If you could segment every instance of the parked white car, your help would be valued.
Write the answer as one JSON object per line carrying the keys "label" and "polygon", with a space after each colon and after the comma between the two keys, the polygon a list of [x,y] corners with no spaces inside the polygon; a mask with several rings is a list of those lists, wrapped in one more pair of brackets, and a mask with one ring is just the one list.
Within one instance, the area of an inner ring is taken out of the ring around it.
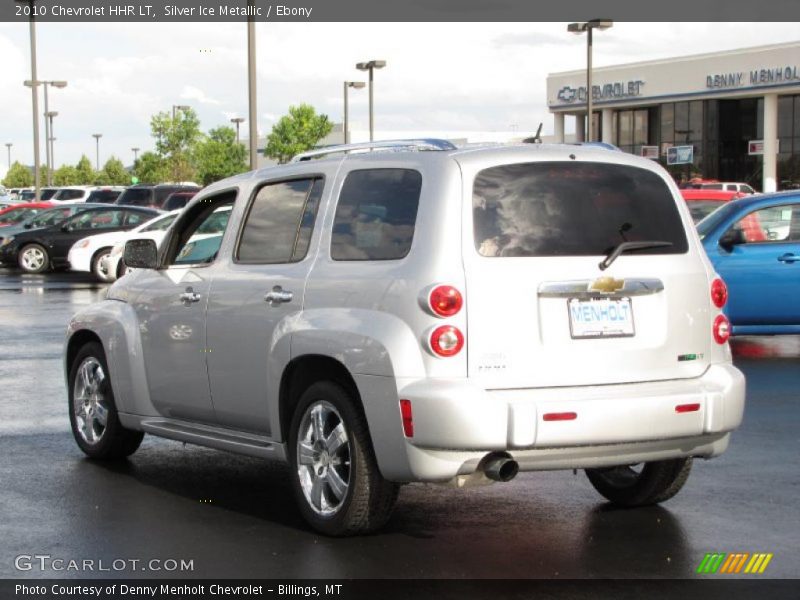
{"label": "parked white car", "polygon": [[68,254],[68,259],[71,271],[79,271],[92,272],[98,280],[105,282],[112,281],[117,277],[109,278],[108,272],[101,269],[101,260],[110,255],[115,245],[119,243],[124,247],[125,242],[132,236],[136,238],[146,237],[151,233],[158,233],[161,237],[181,211],[174,211],[156,217],[129,231],[119,231],[94,235],[81,239],[73,245]]}

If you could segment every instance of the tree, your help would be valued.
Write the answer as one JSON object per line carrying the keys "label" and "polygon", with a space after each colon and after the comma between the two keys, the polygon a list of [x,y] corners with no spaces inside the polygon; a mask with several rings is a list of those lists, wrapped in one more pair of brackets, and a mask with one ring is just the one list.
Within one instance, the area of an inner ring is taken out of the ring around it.
{"label": "tree", "polygon": [[79,175],[76,167],[69,165],[63,165],[53,173],[53,183],[58,186],[78,185],[79,179]]}
{"label": "tree", "polygon": [[276,123],[268,137],[264,154],[268,157],[275,159],[281,164],[288,162],[291,158],[297,154],[314,148],[318,142],[331,132],[333,125],[326,115],[317,115],[313,107],[307,104],[289,107],[289,114],[284,116]]}
{"label": "tree", "polygon": [[86,155],[83,155],[76,166],[77,178],[77,185],[91,185],[95,183],[96,175],[91,162]]}
{"label": "tree", "polygon": [[198,176],[204,186],[216,181],[247,171],[246,152],[244,145],[237,143],[235,129],[224,126],[210,130],[208,135],[196,145],[193,157]]}
{"label": "tree", "polygon": [[168,171],[173,181],[184,181],[194,179],[196,174],[190,161],[190,157],[195,146],[201,138],[200,123],[195,111],[189,107],[176,113],[174,118],[169,112],[162,112],[155,115],[151,118],[151,133],[154,138],[157,153],[166,160]]}
{"label": "tree", "polygon": [[161,183],[168,180],[170,176],[169,167],[165,159],[153,152],[148,151],[140,155],[134,164],[133,169],[133,174],[143,183],[150,183],[154,184]]}
{"label": "tree", "polygon": [[27,187],[34,185],[34,177],[29,168],[16,161],[15,161],[7,172],[6,176],[2,181],[3,185],[10,188]]}
{"label": "tree", "polygon": [[98,174],[96,182],[102,185],[126,185],[130,183],[130,175],[121,161],[117,158],[112,156],[108,159],[103,168]]}

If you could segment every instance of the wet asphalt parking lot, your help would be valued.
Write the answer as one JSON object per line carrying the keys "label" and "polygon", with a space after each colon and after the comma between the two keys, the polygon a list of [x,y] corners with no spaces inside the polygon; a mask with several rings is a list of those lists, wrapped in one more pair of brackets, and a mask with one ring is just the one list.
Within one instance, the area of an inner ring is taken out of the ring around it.
{"label": "wet asphalt parking lot", "polygon": [[[692,578],[706,552],[769,552],[775,555],[761,578],[794,578],[800,571],[800,479],[797,458],[800,447],[800,337],[738,339],[734,344],[735,361],[748,378],[748,399],[744,424],[734,436],[728,452],[713,461],[697,461],[684,491],[661,506],[631,510],[609,509],[580,472],[523,473],[512,482],[464,491],[432,485],[405,485],[392,520],[381,533],[361,538],[331,539],[316,534],[304,524],[293,502],[286,469],[263,461],[148,437],[129,461],[109,466],[84,459],[69,431],[61,355],[65,325],[73,312],[104,297],[105,288],[73,273],[23,276],[0,268],[0,578],[85,577],[316,578]],[[16,569],[15,556],[45,554],[64,559],[192,560],[193,570],[184,572],[140,571],[141,567],[101,574]]]}

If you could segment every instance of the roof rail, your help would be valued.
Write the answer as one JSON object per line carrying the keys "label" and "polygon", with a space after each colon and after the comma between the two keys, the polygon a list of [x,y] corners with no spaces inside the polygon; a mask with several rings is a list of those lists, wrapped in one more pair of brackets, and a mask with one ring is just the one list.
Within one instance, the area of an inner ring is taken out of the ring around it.
{"label": "roof rail", "polygon": [[342,153],[348,153],[352,151],[378,149],[398,151],[402,149],[408,149],[420,151],[434,151],[457,150],[456,146],[449,141],[441,139],[431,138],[427,139],[417,139],[391,140],[346,144],[330,146],[320,149],[301,153],[292,158],[291,162],[306,161],[329,154]]}

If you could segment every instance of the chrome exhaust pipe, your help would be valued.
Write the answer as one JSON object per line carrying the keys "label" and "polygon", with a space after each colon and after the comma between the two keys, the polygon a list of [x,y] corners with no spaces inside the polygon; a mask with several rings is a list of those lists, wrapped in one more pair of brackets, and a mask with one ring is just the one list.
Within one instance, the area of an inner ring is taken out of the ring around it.
{"label": "chrome exhaust pipe", "polygon": [[519,473],[519,466],[517,462],[507,454],[503,453],[489,454],[484,459],[483,471],[486,477],[494,481],[503,482],[511,481]]}

